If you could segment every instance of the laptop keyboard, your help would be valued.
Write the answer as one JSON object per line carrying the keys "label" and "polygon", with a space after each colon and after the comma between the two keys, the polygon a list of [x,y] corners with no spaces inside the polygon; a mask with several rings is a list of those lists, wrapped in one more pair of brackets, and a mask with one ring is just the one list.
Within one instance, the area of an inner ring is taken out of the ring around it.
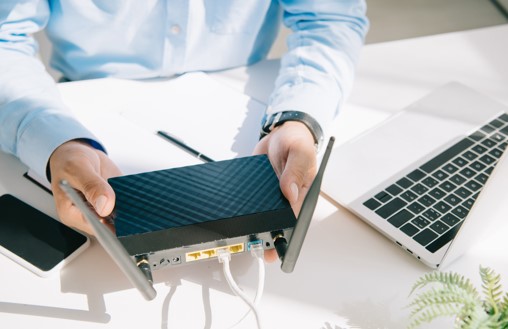
{"label": "laptop keyboard", "polygon": [[441,153],[415,170],[390,185],[362,204],[367,207],[422,245],[431,252],[435,252],[454,238],[494,167],[506,148],[508,139],[508,114],[503,114],[497,118]]}

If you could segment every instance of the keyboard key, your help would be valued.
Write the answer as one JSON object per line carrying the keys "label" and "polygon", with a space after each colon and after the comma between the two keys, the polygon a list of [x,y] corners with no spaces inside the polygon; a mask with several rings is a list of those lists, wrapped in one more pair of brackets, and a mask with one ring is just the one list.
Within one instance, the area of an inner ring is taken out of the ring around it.
{"label": "keyboard key", "polygon": [[496,161],[497,160],[492,157],[486,154],[487,155],[482,156],[480,159],[480,161],[487,165],[490,165],[495,163]]}
{"label": "keyboard key", "polygon": [[434,208],[440,213],[445,213],[452,208],[451,206],[442,201],[434,205]]}
{"label": "keyboard key", "polygon": [[406,223],[405,225],[400,228],[400,230],[410,237],[414,235],[420,231],[418,228],[410,223]]}
{"label": "keyboard key", "polygon": [[459,187],[455,192],[458,196],[463,198],[464,199],[468,197],[473,193],[467,189],[463,187]]}
{"label": "keyboard key", "polygon": [[472,134],[468,136],[470,138],[475,141],[479,141],[483,139],[483,138],[487,136],[486,135],[480,131],[478,131],[480,130],[476,131]]}
{"label": "keyboard key", "polygon": [[435,188],[429,192],[429,196],[430,195],[436,199],[440,199],[444,197],[447,194],[444,191],[439,188]]}
{"label": "keyboard key", "polygon": [[461,206],[458,206],[452,210],[452,213],[461,219],[465,218],[467,215],[469,211],[465,208]]}
{"label": "keyboard key", "polygon": [[455,206],[459,204],[463,199],[460,198],[454,194],[450,194],[444,198],[444,202],[445,201],[449,204],[453,206]]}
{"label": "keyboard key", "polygon": [[422,182],[422,183],[430,188],[431,188],[437,185],[439,182],[435,179],[429,176],[430,177],[426,177]]}
{"label": "keyboard key", "polygon": [[498,117],[498,119],[503,121],[507,123],[508,123],[508,114],[504,113]]}
{"label": "keyboard key", "polygon": [[472,170],[471,168],[467,167],[460,171],[460,174],[467,178],[471,178],[476,175],[476,171]]}
{"label": "keyboard key", "polygon": [[417,214],[425,210],[426,208],[419,203],[415,201],[416,202],[414,202],[407,206],[407,210],[408,209],[415,214]]}
{"label": "keyboard key", "polygon": [[466,187],[470,190],[474,192],[475,192],[481,189],[482,187],[482,185],[481,184],[476,182],[477,181],[470,181],[463,185]]}
{"label": "keyboard key", "polygon": [[393,184],[387,188],[386,191],[390,193],[391,195],[395,196],[399,194],[399,193],[403,191],[400,187],[395,184]]}
{"label": "keyboard key", "polygon": [[490,139],[486,139],[481,142],[482,146],[483,145],[489,149],[490,149],[496,145],[497,144],[494,140]]}
{"label": "keyboard key", "polygon": [[441,170],[439,170],[435,172],[431,175],[438,180],[442,181],[443,180],[450,176],[449,175],[443,171]]}
{"label": "keyboard key", "polygon": [[475,178],[475,180],[482,184],[485,184],[488,179],[489,176],[483,173],[478,174]]}
{"label": "keyboard key", "polygon": [[461,167],[465,166],[468,162],[468,161],[461,157],[458,157],[452,161],[453,163],[459,167]]}
{"label": "keyboard key", "polygon": [[450,213],[446,214],[440,219],[442,221],[451,227],[455,226],[455,225],[461,221],[461,219]]}
{"label": "keyboard key", "polygon": [[466,181],[466,179],[462,176],[457,174],[453,176],[450,178],[450,182],[451,181],[457,185],[460,185]]}
{"label": "keyboard key", "polygon": [[475,199],[474,198],[470,198],[468,199],[462,203],[462,206],[468,210],[470,210],[473,205],[475,201]]}
{"label": "keyboard key", "polygon": [[495,128],[487,124],[487,125],[484,126],[480,129],[483,131],[488,134],[493,133],[491,132],[495,131]]}
{"label": "keyboard key", "polygon": [[484,147],[480,145],[476,145],[472,147],[472,150],[477,153],[480,154],[482,154],[487,151],[487,148]]}
{"label": "keyboard key", "polygon": [[490,155],[497,159],[499,159],[502,155],[503,153],[504,152],[497,148],[495,148],[490,151],[489,152]]}
{"label": "keyboard key", "polygon": [[419,183],[415,185],[411,188],[411,191],[415,192],[416,194],[421,195],[428,191],[428,188],[423,185]]}
{"label": "keyboard key", "polygon": [[425,246],[437,238],[438,236],[436,233],[429,229],[425,229],[425,230],[414,236],[413,239],[422,245]]}
{"label": "keyboard key", "polygon": [[484,170],[484,174],[485,173],[488,175],[490,175],[492,172],[494,168],[493,166],[491,167],[490,167]]}
{"label": "keyboard key", "polygon": [[469,151],[468,151],[463,154],[463,157],[470,161],[471,161],[477,158],[479,156],[473,152]]}
{"label": "keyboard key", "polygon": [[388,222],[398,228],[414,217],[415,216],[405,209],[404,209],[397,213],[393,216],[388,219]]}
{"label": "keyboard key", "polygon": [[470,165],[469,167],[474,170],[479,171],[484,170],[482,169],[486,168],[486,165],[478,161],[476,161],[471,164]]}
{"label": "keyboard key", "polygon": [[503,136],[508,137],[508,125],[506,126],[505,126],[501,129],[500,129],[498,133]]}
{"label": "keyboard key", "polygon": [[504,124],[503,122],[496,119],[495,119],[488,124],[494,127],[497,128],[498,128],[502,127]]}
{"label": "keyboard key", "polygon": [[429,209],[422,213],[423,216],[432,221],[433,221],[440,217],[441,215],[440,213],[433,209]]}
{"label": "keyboard key", "polygon": [[410,191],[406,191],[401,194],[400,193],[400,197],[407,201],[408,202],[410,202],[416,199],[417,197],[418,196],[414,193]]}
{"label": "keyboard key", "polygon": [[441,235],[446,232],[449,228],[449,226],[444,223],[440,221],[437,221],[430,225],[430,228],[440,235]]}
{"label": "keyboard key", "polygon": [[398,211],[402,208],[407,205],[407,202],[397,197],[386,204],[377,210],[376,211],[377,214],[383,218],[387,219],[389,217],[393,214]]}
{"label": "keyboard key", "polygon": [[505,140],[506,138],[503,134],[499,133],[495,133],[490,137],[494,140],[498,143],[499,143]]}
{"label": "keyboard key", "polygon": [[462,223],[460,223],[453,227],[444,234],[429,245],[425,248],[428,250],[433,253],[437,251],[444,246],[453,239],[456,235]]}
{"label": "keyboard key", "polygon": [[446,181],[439,185],[439,187],[447,192],[450,192],[454,190],[457,186],[454,184],[448,181]]}
{"label": "keyboard key", "polygon": [[408,188],[413,185],[413,182],[408,179],[404,177],[402,178],[396,182],[397,184],[403,188]]}
{"label": "keyboard key", "polygon": [[428,173],[430,173],[444,164],[469,147],[475,143],[469,139],[465,138],[452,146],[429,161],[419,168]]}
{"label": "keyboard key", "polygon": [[425,206],[430,206],[436,202],[436,200],[430,196],[429,195],[425,195],[418,199],[419,202]]}
{"label": "keyboard key", "polygon": [[375,195],[375,198],[380,201],[380,202],[385,203],[391,199],[393,197],[384,191],[382,191]]}
{"label": "keyboard key", "polygon": [[431,222],[427,219],[421,216],[419,216],[417,217],[410,222],[415,225],[417,227],[421,229],[423,229],[428,226]]}
{"label": "keyboard key", "polygon": [[415,170],[406,176],[409,178],[413,181],[416,182],[420,180],[425,177],[425,173],[418,169]]}
{"label": "keyboard key", "polygon": [[363,203],[364,207],[365,206],[371,210],[375,210],[376,209],[382,204],[373,198],[372,198]]}
{"label": "keyboard key", "polygon": [[457,167],[452,164],[445,164],[447,165],[443,166],[443,169],[450,174],[451,174],[455,173],[458,169]]}

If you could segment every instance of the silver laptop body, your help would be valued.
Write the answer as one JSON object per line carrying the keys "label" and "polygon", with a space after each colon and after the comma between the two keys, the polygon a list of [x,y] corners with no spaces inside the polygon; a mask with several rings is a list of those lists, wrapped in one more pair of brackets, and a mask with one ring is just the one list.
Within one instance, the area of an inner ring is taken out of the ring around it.
{"label": "silver laptop body", "polygon": [[327,172],[323,181],[322,192],[329,198],[337,202],[367,222],[395,243],[430,267],[442,268],[461,255],[488,230],[508,220],[508,157],[504,151],[508,138],[508,107],[493,100],[459,83],[453,82],[438,89],[354,139],[335,148],[330,159]]}

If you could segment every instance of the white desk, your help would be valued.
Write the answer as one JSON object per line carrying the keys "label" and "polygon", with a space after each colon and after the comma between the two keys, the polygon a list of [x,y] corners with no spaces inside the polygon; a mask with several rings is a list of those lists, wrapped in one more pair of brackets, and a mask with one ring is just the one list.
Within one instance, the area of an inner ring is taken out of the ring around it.
{"label": "white desk", "polygon": [[[2,328],[101,328],[131,328],[142,326],[149,328],[228,328],[242,317],[247,308],[228,288],[218,263],[212,262],[177,268],[160,270],[153,273],[158,297],[153,301],[146,303],[115,266],[101,247],[96,244],[51,279],[40,279],[2,256],[0,260],[0,321]],[[265,328],[351,328],[374,329],[380,328],[401,329],[406,327],[409,310],[404,308],[409,301],[408,294],[415,279],[430,270],[348,212],[322,198],[319,202],[316,213],[294,273],[286,275],[280,271],[278,263],[267,265],[266,287],[260,308]],[[498,27],[366,46],[358,68],[356,85],[337,126],[337,136],[340,141],[351,137],[449,80],[457,80],[508,104],[508,45],[505,41],[508,35],[508,25]],[[504,276],[504,285],[508,286],[508,260],[506,256],[508,226],[477,245],[449,268],[470,277],[479,286],[478,265],[489,266]],[[13,158],[2,154],[0,158],[0,192],[10,191],[51,214],[55,214],[50,196],[20,177],[25,169]],[[268,96],[269,82],[275,76],[277,62],[267,61],[246,69],[239,69],[213,74],[218,78],[263,101]],[[250,256],[239,256],[231,263],[232,271],[240,286],[252,296],[256,283],[256,266]],[[451,328],[451,319],[434,322],[429,328]],[[254,328],[255,321],[250,315],[236,328]]]}

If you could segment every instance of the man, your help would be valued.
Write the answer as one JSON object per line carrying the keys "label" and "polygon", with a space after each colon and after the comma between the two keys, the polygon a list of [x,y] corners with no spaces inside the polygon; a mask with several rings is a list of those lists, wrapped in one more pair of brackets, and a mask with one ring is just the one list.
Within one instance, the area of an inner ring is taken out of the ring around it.
{"label": "man", "polygon": [[31,35],[44,28],[53,45],[52,66],[70,80],[109,77],[135,79],[171,76],[190,71],[210,71],[251,64],[266,56],[276,36],[281,15],[285,25],[294,30],[288,39],[288,52],[281,58],[281,67],[267,111],[262,137],[253,153],[266,153],[280,179],[281,189],[297,213],[316,172],[316,147],[327,133],[327,125],[336,115],[352,84],[353,68],[367,30],[366,7],[364,0],[195,0],[191,1],[175,0],[17,0],[2,0],[0,6],[0,149],[15,155],[35,172],[51,181],[58,214],[63,222],[84,231],[90,232],[82,217],[58,187],[58,182],[64,178],[75,188],[81,191],[100,216],[107,216],[114,208],[115,197],[112,189],[107,183],[107,178],[121,174],[118,168],[108,157],[99,141],[69,113],[59,96],[55,84],[36,57],[37,47]]}

